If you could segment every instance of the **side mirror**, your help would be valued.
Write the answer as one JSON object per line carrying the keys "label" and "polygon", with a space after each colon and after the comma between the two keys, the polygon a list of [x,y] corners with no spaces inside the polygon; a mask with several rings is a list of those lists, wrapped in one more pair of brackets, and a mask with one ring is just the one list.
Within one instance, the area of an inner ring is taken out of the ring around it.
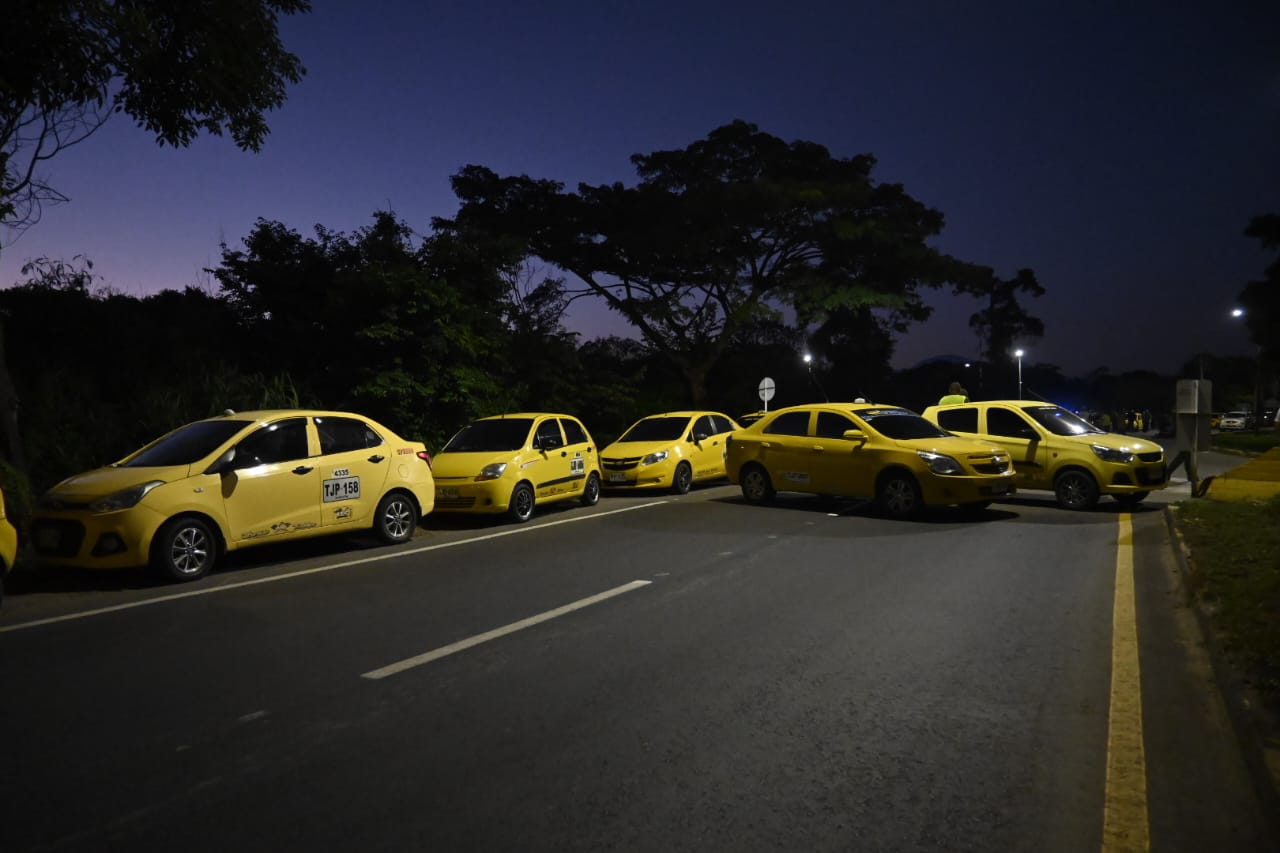
{"label": "side mirror", "polygon": [[694,434],[693,439],[695,443],[700,443],[710,437],[708,433],[702,432],[698,432]]}
{"label": "side mirror", "polygon": [[556,449],[562,446],[558,438],[550,436],[541,436],[536,439],[535,444],[536,449],[544,451],[548,451]]}
{"label": "side mirror", "polygon": [[863,444],[868,440],[863,430],[855,428],[844,431],[841,437],[859,444]]}
{"label": "side mirror", "polygon": [[236,455],[236,448],[232,447],[223,452],[205,471],[206,474],[224,474],[234,469],[234,462]]}

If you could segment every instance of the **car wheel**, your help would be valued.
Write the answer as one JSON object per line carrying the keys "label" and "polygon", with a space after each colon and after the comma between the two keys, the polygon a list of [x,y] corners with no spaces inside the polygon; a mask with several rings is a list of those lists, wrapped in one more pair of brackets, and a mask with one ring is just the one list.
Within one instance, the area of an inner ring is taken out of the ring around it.
{"label": "car wheel", "polygon": [[1096,482],[1088,472],[1080,469],[1068,469],[1058,474],[1054,481],[1054,490],[1058,502],[1062,507],[1072,510],[1087,510],[1095,506],[1099,498],[1099,490]]}
{"label": "car wheel", "polygon": [[767,503],[773,499],[775,492],[768,474],[762,466],[755,464],[750,464],[743,469],[740,476],[741,489],[745,500],[749,503],[756,504]]}
{"label": "car wheel", "polygon": [[601,491],[601,485],[599,476],[596,472],[592,472],[588,477],[580,501],[583,506],[593,506],[598,503]]}
{"label": "car wheel", "polygon": [[180,517],[165,524],[156,535],[151,548],[150,563],[153,568],[172,580],[184,582],[196,580],[206,575],[213,568],[217,555],[217,543],[208,525],[196,517]]}
{"label": "car wheel", "polygon": [[692,487],[693,478],[691,466],[686,462],[680,462],[675,471],[671,489],[673,493],[682,495],[688,493]]}
{"label": "car wheel", "polygon": [[1115,495],[1116,499],[1124,508],[1131,508],[1136,506],[1149,496],[1149,490],[1119,495]]}
{"label": "car wheel", "polygon": [[881,511],[893,518],[908,518],[917,514],[923,507],[923,501],[919,487],[915,479],[908,473],[897,471],[886,475],[881,479],[877,495],[877,503]]}
{"label": "car wheel", "polygon": [[374,532],[380,540],[387,544],[397,544],[410,540],[414,534],[418,518],[417,508],[413,500],[403,492],[392,492],[382,498],[377,507],[374,522]]}
{"label": "car wheel", "polygon": [[516,485],[512,493],[507,514],[513,521],[521,523],[526,522],[530,519],[533,513],[535,502],[535,495],[532,486],[524,481]]}

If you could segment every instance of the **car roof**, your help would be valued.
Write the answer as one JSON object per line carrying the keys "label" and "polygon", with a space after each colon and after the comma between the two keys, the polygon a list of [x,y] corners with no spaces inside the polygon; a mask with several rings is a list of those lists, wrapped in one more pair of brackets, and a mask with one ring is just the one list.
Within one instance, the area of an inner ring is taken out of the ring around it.
{"label": "car roof", "polygon": [[558,417],[570,418],[576,420],[580,420],[577,416],[561,413],[535,412],[514,412],[484,417],[476,420],[498,420],[524,418],[528,419],[546,417]]}

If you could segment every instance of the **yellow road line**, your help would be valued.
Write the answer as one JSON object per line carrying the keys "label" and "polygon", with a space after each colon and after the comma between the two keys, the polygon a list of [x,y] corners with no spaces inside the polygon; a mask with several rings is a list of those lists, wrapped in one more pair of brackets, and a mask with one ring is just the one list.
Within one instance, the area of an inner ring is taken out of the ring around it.
{"label": "yellow road line", "polygon": [[1122,513],[1119,518],[1113,614],[1113,650],[1102,847],[1103,853],[1118,853],[1122,851],[1148,851],[1150,847],[1142,721],[1141,691],[1135,595],[1132,523],[1130,513]]}

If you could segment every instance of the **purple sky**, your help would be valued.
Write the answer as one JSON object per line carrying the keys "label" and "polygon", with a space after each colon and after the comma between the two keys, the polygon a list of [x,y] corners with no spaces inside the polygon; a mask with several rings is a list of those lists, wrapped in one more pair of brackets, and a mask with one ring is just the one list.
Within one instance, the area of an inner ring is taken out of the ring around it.
{"label": "purple sky", "polygon": [[[635,182],[629,155],[686,146],[724,123],[741,118],[782,139],[817,141],[838,156],[874,153],[878,181],[897,182],[948,219],[937,247],[1010,276],[1023,266],[1034,269],[1048,293],[1028,306],[1046,322],[1046,336],[1028,345],[1028,363],[1048,362],[1075,376],[1096,368],[1174,370],[1197,351],[1243,356],[1254,352],[1243,328],[1227,314],[1244,283],[1260,277],[1270,257],[1241,233],[1252,216],[1280,211],[1280,3],[826,2],[487,2],[315,1],[312,13],[283,21],[283,39],[310,72],[269,121],[272,131],[261,154],[240,153],[227,138],[203,138],[187,150],[163,149],[123,117],[49,163],[44,173],[70,199],[0,252],[0,285],[13,284],[27,258],[88,256],[106,285],[132,295],[211,282],[201,269],[219,263],[221,240],[238,247],[258,216],[280,221],[309,236],[315,223],[346,232],[370,224],[374,210],[391,209],[420,231],[457,209],[448,177],[468,162],[567,183]],[[974,302],[937,297],[935,318],[898,340],[897,367],[939,354],[973,355],[977,344],[966,323]],[[569,326],[589,337],[626,328],[598,310],[574,310]]]}

